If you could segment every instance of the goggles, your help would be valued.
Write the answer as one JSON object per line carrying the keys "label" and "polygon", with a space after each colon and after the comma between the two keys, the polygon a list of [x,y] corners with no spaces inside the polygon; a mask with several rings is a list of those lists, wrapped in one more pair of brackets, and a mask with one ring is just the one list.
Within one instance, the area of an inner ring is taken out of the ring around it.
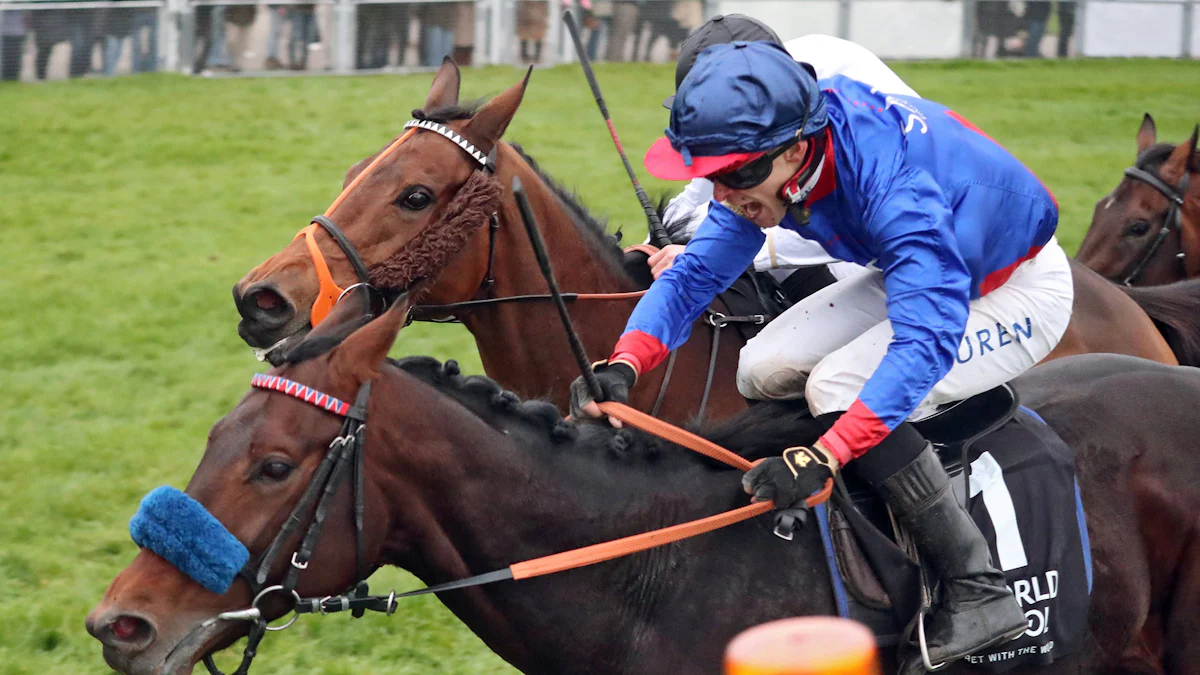
{"label": "goggles", "polygon": [[714,175],[709,178],[733,190],[745,190],[756,186],[764,182],[771,174],[774,160],[802,140],[798,137],[787,143],[769,151],[763,155],[732,170]]}

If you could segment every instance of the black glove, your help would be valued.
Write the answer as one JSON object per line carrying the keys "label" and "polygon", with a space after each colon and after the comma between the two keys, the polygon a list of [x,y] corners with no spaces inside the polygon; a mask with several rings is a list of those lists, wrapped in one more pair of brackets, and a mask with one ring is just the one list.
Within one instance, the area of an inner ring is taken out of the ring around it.
{"label": "black glove", "polygon": [[743,477],[742,483],[745,491],[753,495],[755,501],[774,500],[776,509],[787,509],[798,505],[812,495],[822,490],[837,470],[837,461],[818,443],[811,448],[800,446],[786,449],[782,456],[765,459],[754,466]]}
{"label": "black glove", "polygon": [[629,390],[636,381],[638,375],[632,367],[624,363],[614,363],[600,362],[592,367],[600,388],[601,398],[595,401],[583,377],[576,378],[570,386],[570,398],[569,409],[571,417],[577,421],[589,417],[582,409],[593,402],[614,401],[624,403],[628,400]]}

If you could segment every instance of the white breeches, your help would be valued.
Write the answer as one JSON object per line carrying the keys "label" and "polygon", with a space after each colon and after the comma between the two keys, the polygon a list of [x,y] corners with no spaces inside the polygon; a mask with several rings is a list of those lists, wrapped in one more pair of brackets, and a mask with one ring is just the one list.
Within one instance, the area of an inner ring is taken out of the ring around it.
{"label": "white breeches", "polygon": [[[796,304],[773,321],[741,350],[737,381],[740,392],[750,399],[793,399],[805,396],[814,415],[847,410],[882,360],[893,336],[887,316],[883,274],[864,268],[860,273],[844,278]],[[1048,356],[1067,329],[1073,306],[1073,281],[1067,257],[1054,238],[1035,257],[1019,265],[1005,284],[971,303],[966,328],[954,366],[921,403],[910,419],[920,419],[934,413],[940,405],[964,399],[1009,381]]]}

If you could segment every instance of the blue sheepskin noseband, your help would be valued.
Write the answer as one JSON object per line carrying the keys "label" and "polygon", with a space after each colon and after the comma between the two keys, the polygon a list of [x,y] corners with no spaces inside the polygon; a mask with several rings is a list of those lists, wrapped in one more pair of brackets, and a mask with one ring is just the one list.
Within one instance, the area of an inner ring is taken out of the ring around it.
{"label": "blue sheepskin noseband", "polygon": [[222,594],[227,591],[238,573],[248,561],[249,553],[245,546],[235,537],[201,504],[177,489],[167,486],[160,486],[146,495],[141,502],[139,510],[130,521],[130,532],[134,542],[157,553],[179,570],[212,592]]}

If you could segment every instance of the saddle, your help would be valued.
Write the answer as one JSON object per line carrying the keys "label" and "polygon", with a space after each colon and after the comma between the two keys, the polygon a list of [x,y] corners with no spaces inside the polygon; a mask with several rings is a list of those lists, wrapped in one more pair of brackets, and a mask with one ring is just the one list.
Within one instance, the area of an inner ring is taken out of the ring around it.
{"label": "saddle", "polygon": [[[1017,641],[969,658],[973,664],[999,672],[1024,664],[1047,664],[1077,649],[1085,624],[1091,585],[1090,549],[1070,450],[1033,411],[1021,407],[1014,391],[1006,384],[968,399],[914,425],[933,445],[949,475],[957,497],[964,501],[992,550],[993,563],[1002,571],[1030,621],[1030,629]],[[924,580],[936,581],[936,576],[924,568],[918,552],[877,494],[854,475],[852,463],[839,477],[833,497],[816,511],[840,614],[870,626],[881,646],[900,644],[924,604]],[[997,509],[997,489],[1003,492],[1009,510]]]}
{"label": "saddle", "polygon": [[[920,567],[916,561],[916,552],[890,516],[884,503],[871,488],[849,468],[840,477],[827,513],[829,535],[832,541],[837,567],[849,596],[858,606],[852,616],[872,627],[885,643],[894,643],[911,617],[920,609]],[[955,493],[966,494],[962,471],[974,442],[1009,422],[1017,413],[1019,405],[1015,392],[1005,384],[952,405],[913,425],[931,442],[955,485]]]}

